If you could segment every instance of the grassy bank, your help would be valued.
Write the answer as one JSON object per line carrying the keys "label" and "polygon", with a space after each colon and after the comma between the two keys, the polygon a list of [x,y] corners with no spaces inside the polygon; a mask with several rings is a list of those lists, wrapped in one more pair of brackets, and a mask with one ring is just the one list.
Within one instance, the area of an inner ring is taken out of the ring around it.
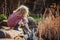
{"label": "grassy bank", "polygon": [[41,20],[41,16],[38,14],[30,14],[28,15],[32,17],[38,22]]}

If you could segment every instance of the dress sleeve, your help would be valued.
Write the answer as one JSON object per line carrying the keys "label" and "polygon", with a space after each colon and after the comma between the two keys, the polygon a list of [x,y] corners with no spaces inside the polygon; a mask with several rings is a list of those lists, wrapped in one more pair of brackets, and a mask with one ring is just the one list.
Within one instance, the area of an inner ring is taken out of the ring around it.
{"label": "dress sleeve", "polygon": [[23,19],[23,21],[21,21],[25,24],[28,23],[28,19]]}

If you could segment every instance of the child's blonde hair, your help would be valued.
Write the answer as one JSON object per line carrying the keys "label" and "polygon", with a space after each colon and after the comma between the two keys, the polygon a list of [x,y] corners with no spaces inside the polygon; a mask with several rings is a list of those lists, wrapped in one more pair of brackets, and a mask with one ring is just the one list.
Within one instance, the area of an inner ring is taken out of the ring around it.
{"label": "child's blonde hair", "polygon": [[21,5],[21,6],[17,8],[17,9],[13,11],[13,13],[17,12],[21,9],[24,9],[25,10],[24,17],[27,17],[28,16],[29,8],[23,5]]}

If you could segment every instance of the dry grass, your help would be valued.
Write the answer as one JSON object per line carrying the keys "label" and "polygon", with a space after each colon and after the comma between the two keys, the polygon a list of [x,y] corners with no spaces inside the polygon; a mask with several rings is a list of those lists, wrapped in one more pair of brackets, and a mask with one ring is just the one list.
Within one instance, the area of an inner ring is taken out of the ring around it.
{"label": "dry grass", "polygon": [[56,13],[55,17],[52,13],[52,15],[48,14],[50,15],[46,17],[46,18],[39,22],[37,32],[38,30],[39,36],[39,40],[60,40],[60,18],[59,13]]}

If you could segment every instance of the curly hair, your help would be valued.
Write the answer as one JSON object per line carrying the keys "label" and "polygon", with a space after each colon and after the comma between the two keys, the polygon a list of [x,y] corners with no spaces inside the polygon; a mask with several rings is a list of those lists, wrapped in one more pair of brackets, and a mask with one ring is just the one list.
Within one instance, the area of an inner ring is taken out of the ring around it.
{"label": "curly hair", "polygon": [[20,6],[15,10],[14,9],[13,13],[17,12],[21,10],[21,15],[23,11],[25,11],[24,15],[26,18],[29,12],[29,8],[24,5],[22,5]]}

